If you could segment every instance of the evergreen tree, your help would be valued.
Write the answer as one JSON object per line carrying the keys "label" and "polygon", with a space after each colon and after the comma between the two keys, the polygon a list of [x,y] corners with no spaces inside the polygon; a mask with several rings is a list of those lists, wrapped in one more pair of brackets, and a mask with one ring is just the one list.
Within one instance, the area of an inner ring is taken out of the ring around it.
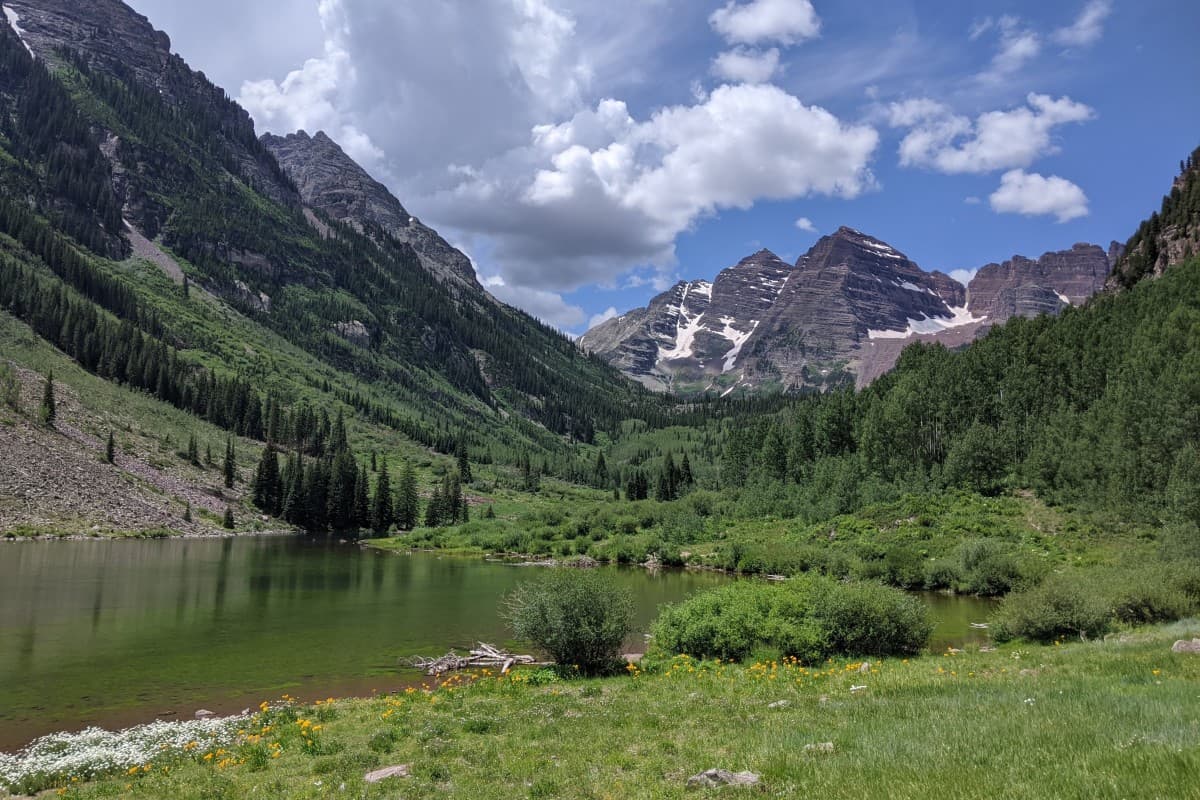
{"label": "evergreen tree", "polygon": [[285,470],[286,482],[286,489],[282,513],[283,518],[290,523],[303,526],[307,524],[307,512],[304,500],[304,469],[302,457],[298,454],[294,454],[289,459],[288,466]]}
{"label": "evergreen tree", "polygon": [[603,487],[609,485],[609,474],[605,458],[603,452],[598,452],[596,462],[593,473],[593,484],[598,487]]}
{"label": "evergreen tree", "polygon": [[354,459],[348,450],[343,449],[335,455],[330,468],[327,501],[327,517],[329,526],[337,532],[352,529],[354,518],[355,485],[357,480],[358,472]]}
{"label": "evergreen tree", "polygon": [[472,471],[465,442],[460,438],[456,448],[456,457],[458,469],[459,479],[464,485],[473,481]]}
{"label": "evergreen tree", "polygon": [[115,441],[113,432],[110,431],[107,439],[105,451],[105,461],[110,464],[113,464],[115,460]]}
{"label": "evergreen tree", "polygon": [[256,506],[272,516],[278,516],[282,506],[282,500],[281,481],[278,460],[278,454],[273,444],[268,444],[264,452],[256,471],[253,486],[253,500]]}
{"label": "evergreen tree", "polygon": [[189,437],[186,453],[188,462],[195,466],[199,466],[199,457],[197,440],[193,432]]}
{"label": "evergreen tree", "polygon": [[354,527],[361,529],[371,527],[372,517],[369,499],[368,473],[366,465],[360,465],[355,486],[354,511]]}
{"label": "evergreen tree", "polygon": [[236,478],[236,466],[234,446],[232,438],[228,436],[223,467],[224,484],[227,489],[233,488]]}
{"label": "evergreen tree", "polygon": [[205,458],[204,461],[205,466],[210,467],[214,465],[214,461],[210,442],[206,442]]}
{"label": "evergreen tree", "polygon": [[343,452],[348,449],[348,443],[343,410],[339,408],[333,427],[330,440],[330,451],[335,455]]}
{"label": "evergreen tree", "polygon": [[186,523],[191,523],[193,520],[191,510],[191,506],[190,502],[185,505],[185,510],[183,516],[183,521]]}
{"label": "evergreen tree", "polygon": [[42,402],[40,407],[39,416],[41,424],[45,427],[51,428],[55,426],[57,412],[54,386],[53,371],[49,372],[46,380]]}
{"label": "evergreen tree", "polygon": [[411,530],[417,526],[419,519],[419,499],[415,472],[411,464],[407,462],[403,466],[399,480],[395,516],[397,526],[403,530]]}
{"label": "evergreen tree", "polygon": [[[384,536],[395,522],[399,522],[403,529],[405,520],[401,519],[402,511],[393,506],[393,502],[388,465],[386,457],[381,460],[377,478],[371,513],[371,527],[376,536]],[[401,476],[401,495],[403,495],[403,483],[405,479]]]}
{"label": "evergreen tree", "polygon": [[484,519],[495,519],[496,515],[494,509],[494,505],[489,504],[486,509],[484,513]]}
{"label": "evergreen tree", "polygon": [[377,455],[375,450],[371,450],[370,466],[371,472],[377,472],[378,468]]}
{"label": "evergreen tree", "polygon": [[430,498],[427,506],[424,521],[425,527],[432,528],[440,527],[442,523],[443,513],[443,500],[440,486],[435,486],[433,493]]}
{"label": "evergreen tree", "polygon": [[686,487],[691,487],[694,483],[694,477],[688,455],[684,453],[679,470],[679,481],[681,486]]}
{"label": "evergreen tree", "polygon": [[233,530],[235,527],[235,522],[233,513],[231,507],[227,506],[224,512],[223,521],[223,527],[228,530]]}

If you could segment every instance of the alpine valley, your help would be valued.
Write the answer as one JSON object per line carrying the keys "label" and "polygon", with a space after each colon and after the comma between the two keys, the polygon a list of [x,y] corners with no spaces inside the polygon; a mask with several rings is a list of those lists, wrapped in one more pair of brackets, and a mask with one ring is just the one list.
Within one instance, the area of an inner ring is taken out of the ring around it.
{"label": "alpine valley", "polygon": [[[324,50],[241,107],[123,0],[0,0],[0,798],[1190,797],[1200,773],[1200,728],[1187,715],[1200,684],[1200,150],[1179,137],[1190,107],[1163,103],[1131,107],[1115,71],[1172,58],[1137,97],[1187,96],[1187,35],[1128,5],[1080,0],[1073,24],[1059,4],[1023,4],[1023,14],[970,20],[958,4],[904,4],[922,22],[922,48],[900,36],[903,59],[858,46],[866,15],[810,0],[712,0],[623,6],[560,0],[262,2],[207,7],[135,0],[179,36],[222,30],[211,48],[185,51],[234,63],[231,48],[250,39],[286,61],[306,32],[280,22],[301,7],[320,21]],[[638,285],[674,248],[699,253],[719,227],[724,254],[800,204],[913,205],[922,225],[958,188],[908,194],[895,183],[999,185],[955,236],[984,262],[994,254],[1061,249],[970,269],[969,284],[904,255],[929,252],[915,220],[891,243],[846,226],[822,237],[792,264],[763,248],[706,280],[680,281],[647,303],[596,325],[577,340],[500,299],[593,291],[573,319],[610,304],[604,291],[646,303]],[[333,116],[361,90],[402,88],[379,117],[440,155],[423,166],[461,188],[431,194],[379,161]],[[958,62],[958,86],[993,95],[1050,62],[1087,102],[1022,92],[1026,104],[973,117],[915,93],[951,84],[895,77]],[[843,90],[873,108],[856,123],[795,88],[835,94],[871,60],[880,84]],[[577,254],[586,290],[552,257],[523,264],[535,278],[517,285],[518,250]],[[503,154],[458,159],[438,136],[498,139]],[[372,70],[363,48],[411,57],[412,72]],[[313,119],[274,116],[262,96],[320,106]],[[557,61],[570,46],[588,51],[571,71]],[[433,96],[444,120],[409,112]]]}

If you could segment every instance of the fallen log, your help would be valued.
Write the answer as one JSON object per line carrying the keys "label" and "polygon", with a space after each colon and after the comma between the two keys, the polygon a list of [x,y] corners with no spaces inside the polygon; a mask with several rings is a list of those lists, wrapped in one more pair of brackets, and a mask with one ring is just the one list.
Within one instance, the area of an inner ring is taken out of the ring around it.
{"label": "fallen log", "polygon": [[476,648],[469,650],[465,656],[453,651],[439,657],[430,657],[416,656],[406,660],[408,664],[424,671],[427,675],[434,676],[448,672],[466,669],[488,667],[501,667],[501,674],[507,674],[514,665],[538,665],[546,662],[538,662],[534,656],[509,653],[486,643],[478,643]]}

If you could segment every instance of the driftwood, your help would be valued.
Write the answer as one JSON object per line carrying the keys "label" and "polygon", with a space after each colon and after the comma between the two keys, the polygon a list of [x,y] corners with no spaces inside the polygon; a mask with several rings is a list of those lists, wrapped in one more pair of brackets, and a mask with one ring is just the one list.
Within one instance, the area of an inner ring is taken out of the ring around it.
{"label": "driftwood", "polygon": [[485,643],[478,643],[476,648],[469,650],[469,654],[464,656],[452,651],[441,657],[426,657],[418,656],[407,660],[410,665],[422,670],[428,675],[433,676],[452,671],[482,667],[501,667],[501,674],[506,674],[514,665],[534,665],[547,663],[537,661],[534,656],[512,654]]}

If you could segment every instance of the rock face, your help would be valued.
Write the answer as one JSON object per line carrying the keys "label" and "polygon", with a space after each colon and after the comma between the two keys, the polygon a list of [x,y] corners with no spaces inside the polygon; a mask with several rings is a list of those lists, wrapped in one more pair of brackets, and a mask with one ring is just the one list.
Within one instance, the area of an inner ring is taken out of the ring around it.
{"label": "rock face", "polygon": [[1108,253],[1098,245],[1076,243],[1070,250],[1043,254],[1036,262],[1018,255],[1002,264],[989,264],[980,269],[969,285],[969,309],[973,315],[987,318],[993,325],[1015,316],[1036,316],[1043,313],[1057,313],[1068,305],[1079,305],[1102,289],[1111,267]]}
{"label": "rock face", "polygon": [[1020,257],[982,268],[968,288],[942,272],[926,272],[891,245],[845,226],[819,242],[792,267],[764,249],[720,273],[712,284],[702,281],[681,282],[648,305],[597,326],[582,337],[579,343],[650,387],[681,392],[826,389],[851,383],[863,386],[893,367],[903,348],[915,341],[939,341],[951,347],[969,342],[992,325],[1014,317],[1052,313],[1087,300],[1103,286],[1112,256],[1098,246],[1080,244],[1064,252],[1046,254],[1036,261]]}
{"label": "rock face", "polygon": [[408,213],[384,185],[374,179],[343,151],[341,147],[322,131],[311,136],[303,130],[283,137],[263,134],[261,141],[296,185],[305,206],[322,212],[337,221],[351,225],[360,232],[375,226],[396,240],[411,245],[425,268],[441,279],[478,288],[474,270],[468,258],[450,245],[436,232]]}

